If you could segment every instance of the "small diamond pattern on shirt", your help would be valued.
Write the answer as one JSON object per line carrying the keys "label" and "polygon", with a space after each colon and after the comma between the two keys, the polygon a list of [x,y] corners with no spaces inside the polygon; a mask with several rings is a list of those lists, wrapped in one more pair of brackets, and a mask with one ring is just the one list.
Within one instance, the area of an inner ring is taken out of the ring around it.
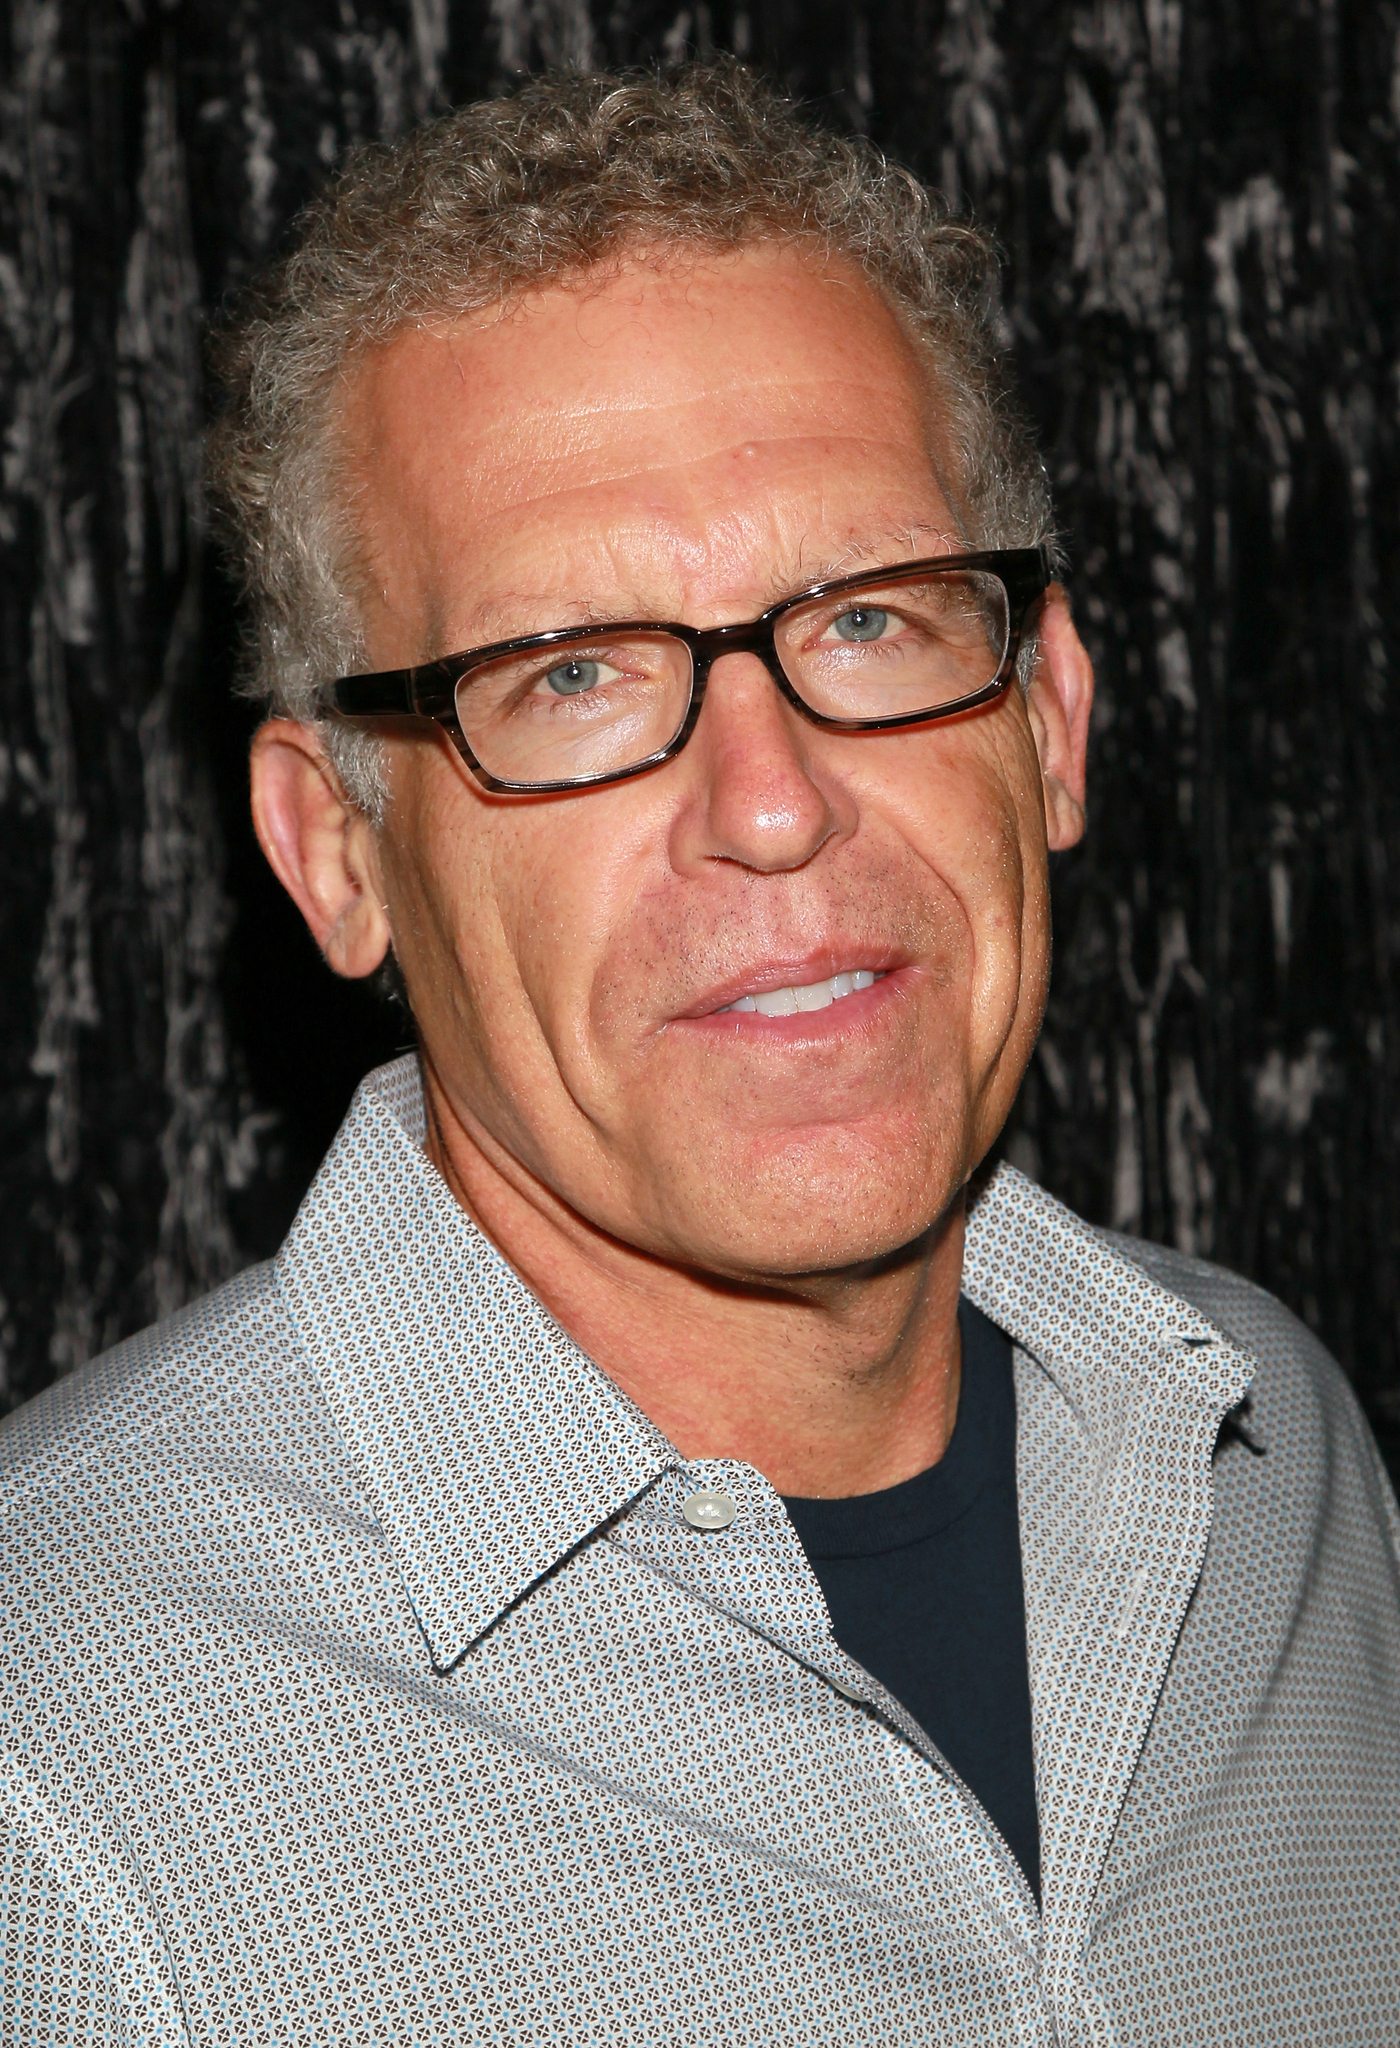
{"label": "small diamond pattern on shirt", "polygon": [[[1393,2043],[1400,2035],[1394,1892],[1400,1831],[1400,1593],[1393,1503],[1348,1389],[1312,1340],[1267,1296],[1194,1261],[1110,1243],[1004,1168],[969,1223],[966,1292],[1017,1341],[1018,1455],[1046,1907],[1043,1927],[986,1818],[905,1714],[835,1646],[815,1578],[768,1482],[736,1463],[687,1464],[571,1343],[459,1210],[421,1152],[421,1101],[411,1060],[368,1079],[279,1259],[89,1368],[10,1420],[0,1440],[0,1569],[5,1581],[0,1707],[0,2041],[199,2044],[654,2043]],[[1249,1386],[1262,1459],[1216,1441],[1220,1418]],[[726,1530],[691,1529],[682,1504],[695,1490],[727,1492],[738,1512]]]}

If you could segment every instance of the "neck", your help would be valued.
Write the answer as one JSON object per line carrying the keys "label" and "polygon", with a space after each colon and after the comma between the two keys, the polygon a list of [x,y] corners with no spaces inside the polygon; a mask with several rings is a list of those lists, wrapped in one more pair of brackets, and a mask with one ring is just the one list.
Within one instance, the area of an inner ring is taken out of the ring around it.
{"label": "neck", "polygon": [[525,1172],[494,1159],[457,1120],[429,1072],[426,1079],[427,1151],[458,1201],[577,1343],[690,1460],[735,1459],[755,1467],[780,1493],[806,1497],[850,1496],[892,1486],[938,1462],[951,1434],[957,1408],[960,1354],[956,1314],[962,1268],[964,1205],[960,1194],[924,1238],[869,1267],[799,1278],[721,1279],[653,1257],[594,1227]]}

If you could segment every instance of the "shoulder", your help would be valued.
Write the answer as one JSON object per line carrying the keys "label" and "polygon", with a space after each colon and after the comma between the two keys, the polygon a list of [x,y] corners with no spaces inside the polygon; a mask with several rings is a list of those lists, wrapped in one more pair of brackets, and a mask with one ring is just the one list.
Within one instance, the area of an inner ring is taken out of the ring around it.
{"label": "shoulder", "polygon": [[189,1788],[177,1770],[218,1756],[207,1730],[192,1742],[216,1675],[247,1655],[248,1630],[290,1578],[292,1556],[278,1534],[277,1505],[305,1493],[319,1435],[330,1441],[315,1387],[279,1300],[274,1268],[258,1267],[68,1376],[0,1424],[0,1861],[15,1881],[0,1887],[0,1952],[16,1971],[34,1964],[24,2011],[45,2039],[136,2039],[185,2039],[139,1848],[152,1796],[176,1807]]}
{"label": "shoulder", "polygon": [[30,1496],[55,1484],[71,1485],[89,1460],[105,1458],[184,1417],[198,1415],[206,1398],[236,1380],[255,1376],[285,1345],[287,1329],[278,1304],[270,1265],[251,1268],[208,1296],[108,1350],[0,1420],[0,1515],[15,1510]]}
{"label": "shoulder", "polygon": [[330,1493],[354,1490],[338,1433],[279,1293],[275,1263],[251,1267],[211,1294],[100,1356],[0,1421],[0,1524],[12,1553],[27,1527],[29,1547],[80,1528],[93,1535],[115,1516],[147,1525],[187,1510],[190,1475],[216,1467],[245,1469],[256,1488],[319,1478]]}
{"label": "shoulder", "polygon": [[318,1638],[338,1657],[399,1655],[412,1621],[346,1445],[278,1294],[276,1270],[260,1269],[110,1352],[8,1419],[0,1437],[0,1766],[19,1770],[92,1842],[121,1783],[130,1731],[158,1706],[198,1720],[215,1673],[248,1657],[251,1640],[272,1647]]}

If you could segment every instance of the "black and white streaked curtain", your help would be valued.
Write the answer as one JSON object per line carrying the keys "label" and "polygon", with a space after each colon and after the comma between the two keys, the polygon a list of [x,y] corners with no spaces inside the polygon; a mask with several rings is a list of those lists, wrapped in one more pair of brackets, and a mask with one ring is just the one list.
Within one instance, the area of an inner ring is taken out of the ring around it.
{"label": "black and white streaked curtain", "polygon": [[1393,1452],[1400,1437],[1400,0],[776,0],[678,8],[620,0],[6,0],[0,128],[0,632],[3,636],[0,1354],[8,1403],[273,1248],[360,1072],[404,1042],[405,1021],[327,975],[260,863],[244,814],[248,711],[229,696],[237,620],[204,536],[202,335],[210,313],[269,253],[342,150],[546,64],[617,64],[727,48],[763,65],[830,122],[863,131],[994,224],[1005,251],[1004,319],[1055,476],[1080,618],[1099,670],[1089,841],[1057,868],[1057,977],[1047,1025],[1006,1144],[1011,1157],[1091,1218],[1223,1261],[1280,1293],[1339,1352]]}

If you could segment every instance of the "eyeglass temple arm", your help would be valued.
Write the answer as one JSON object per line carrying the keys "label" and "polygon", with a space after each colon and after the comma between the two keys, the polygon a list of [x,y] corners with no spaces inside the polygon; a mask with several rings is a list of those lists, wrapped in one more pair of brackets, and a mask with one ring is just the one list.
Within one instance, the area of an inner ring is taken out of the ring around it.
{"label": "eyeglass temple arm", "polygon": [[411,715],[435,717],[454,716],[453,694],[458,672],[446,661],[433,661],[408,669],[359,675],[338,679],[331,690],[335,710],[347,716],[388,717]]}
{"label": "eyeglass temple arm", "polygon": [[1053,582],[1064,580],[1055,567],[1049,546],[1042,544],[1035,548],[1014,551],[1019,560],[1010,574],[1003,570],[1014,612],[1021,618],[1043,596]]}

